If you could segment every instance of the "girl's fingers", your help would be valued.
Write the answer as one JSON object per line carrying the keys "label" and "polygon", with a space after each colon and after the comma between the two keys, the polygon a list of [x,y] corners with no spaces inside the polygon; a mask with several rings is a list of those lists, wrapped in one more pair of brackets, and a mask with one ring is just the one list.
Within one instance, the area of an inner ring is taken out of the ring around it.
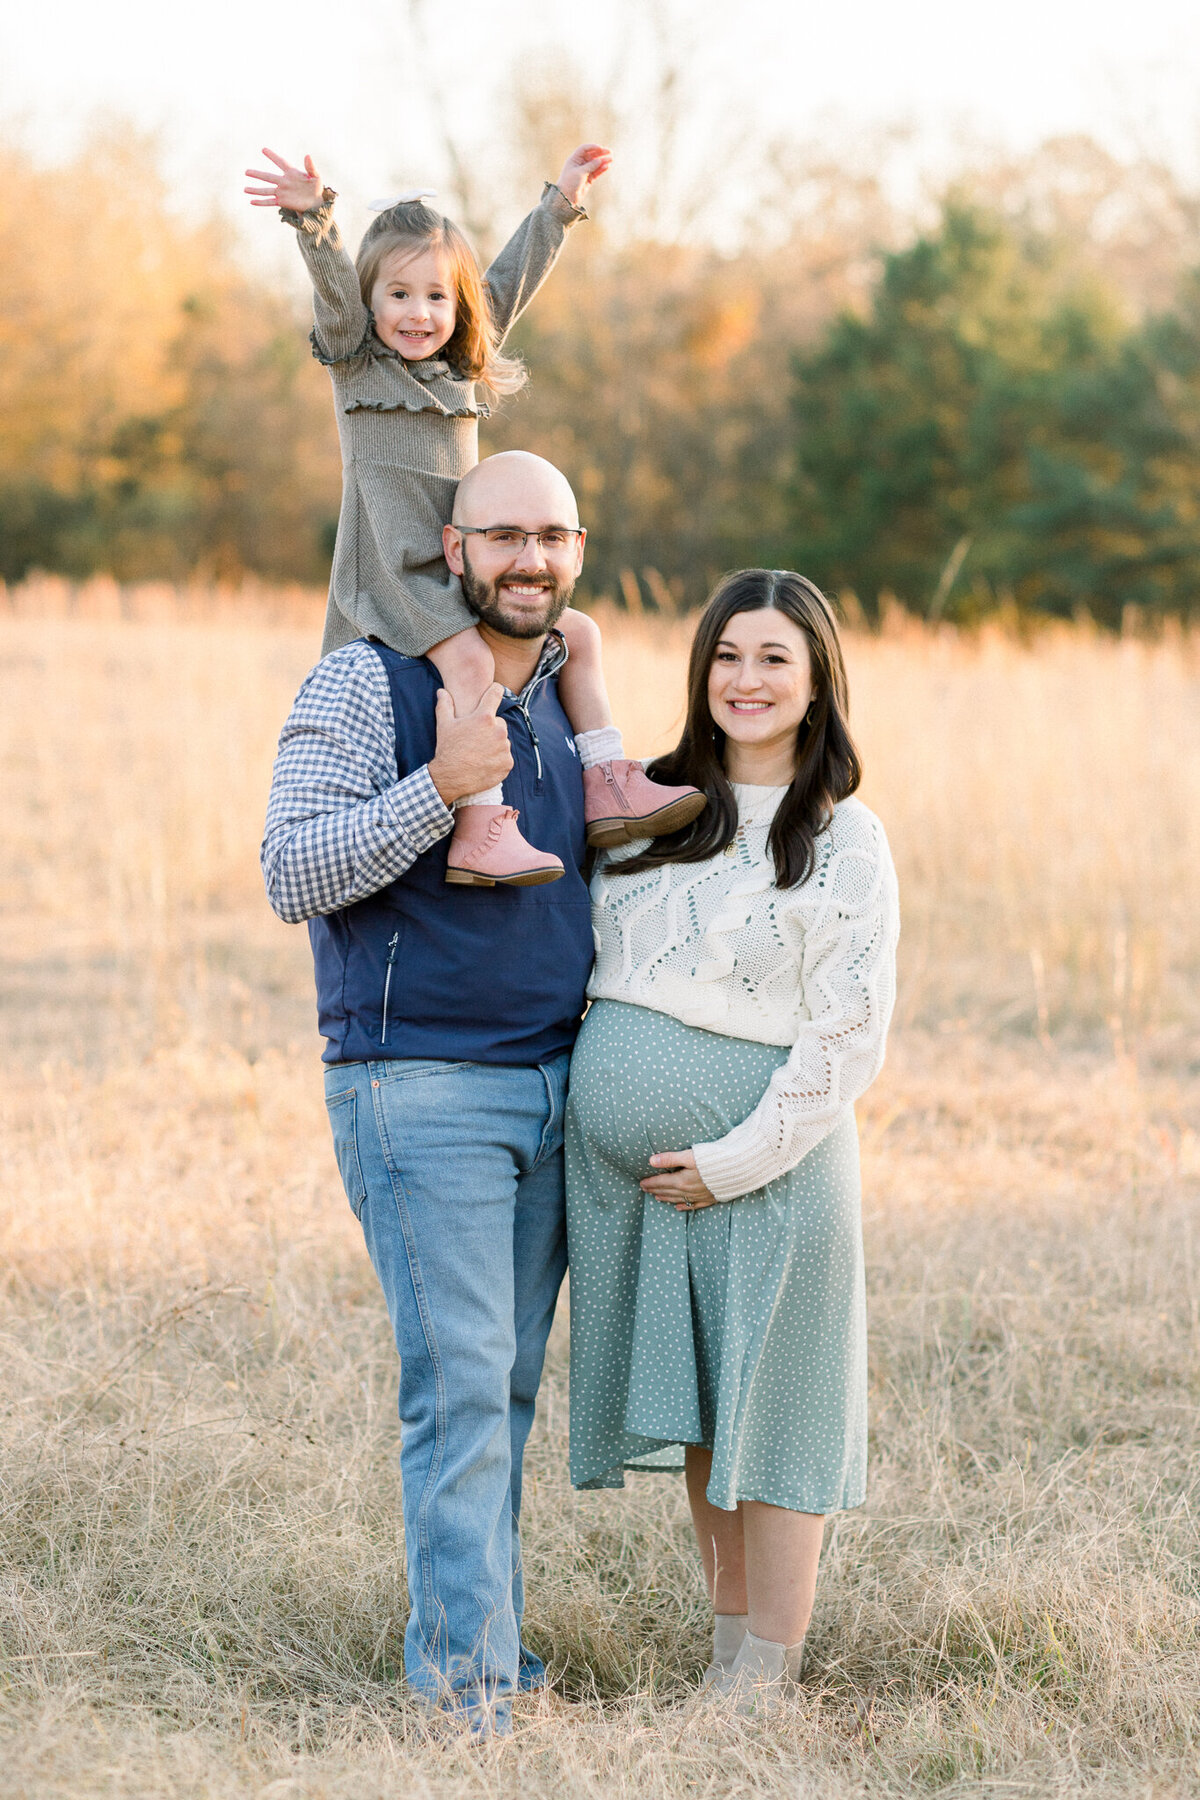
{"label": "girl's fingers", "polygon": [[290,170],[292,166],[283,158],[269,148],[265,146],[262,149],[262,153],[285,172]]}
{"label": "girl's fingers", "polygon": [[244,188],[243,192],[249,195],[273,195],[275,191],[274,188],[261,187],[248,187]]}

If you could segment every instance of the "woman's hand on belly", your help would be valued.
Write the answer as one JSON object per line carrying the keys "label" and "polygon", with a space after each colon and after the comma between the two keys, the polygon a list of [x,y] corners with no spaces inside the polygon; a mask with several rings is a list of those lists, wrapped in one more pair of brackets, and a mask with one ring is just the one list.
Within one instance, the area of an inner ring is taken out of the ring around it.
{"label": "woman's hand on belly", "polygon": [[699,1174],[693,1150],[688,1149],[683,1151],[654,1154],[650,1158],[651,1167],[662,1172],[640,1181],[642,1190],[681,1211],[690,1211],[720,1203],[705,1185]]}

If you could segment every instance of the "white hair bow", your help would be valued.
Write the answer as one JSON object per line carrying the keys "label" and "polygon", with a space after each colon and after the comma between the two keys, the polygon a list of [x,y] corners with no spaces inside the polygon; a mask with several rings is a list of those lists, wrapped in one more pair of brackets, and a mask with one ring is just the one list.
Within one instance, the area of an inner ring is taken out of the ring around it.
{"label": "white hair bow", "polygon": [[376,212],[385,212],[398,205],[419,201],[423,199],[436,197],[436,190],[426,190],[422,189],[403,192],[393,197],[372,201],[368,203],[369,210]]}

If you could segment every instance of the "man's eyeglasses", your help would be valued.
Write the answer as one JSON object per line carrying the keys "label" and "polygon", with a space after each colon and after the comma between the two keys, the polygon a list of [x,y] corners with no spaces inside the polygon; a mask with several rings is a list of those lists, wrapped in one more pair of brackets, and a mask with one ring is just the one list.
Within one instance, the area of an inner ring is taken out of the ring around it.
{"label": "man's eyeglasses", "polygon": [[554,526],[537,531],[530,531],[504,525],[485,528],[454,526],[461,536],[482,535],[490,547],[515,554],[522,554],[530,537],[536,538],[541,551],[545,554],[561,553],[574,548],[584,534],[583,529]]}

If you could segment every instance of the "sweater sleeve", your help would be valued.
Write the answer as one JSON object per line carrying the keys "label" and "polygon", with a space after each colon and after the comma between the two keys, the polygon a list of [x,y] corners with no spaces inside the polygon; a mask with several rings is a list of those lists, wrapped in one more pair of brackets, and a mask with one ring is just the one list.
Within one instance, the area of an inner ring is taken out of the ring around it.
{"label": "sweater sleeve", "polygon": [[588,217],[584,209],[573,206],[553,183],[546,183],[540,202],[523,221],[490,266],[485,277],[498,342],[502,342],[519,316],[523,313],[551,271],[559,255],[568,229],[577,221]]}
{"label": "sweater sleeve", "polygon": [[362,300],[357,270],[342,241],[333,214],[334,190],[324,189],[320,207],[302,212],[282,208],[280,218],[296,230],[299,246],[315,290],[313,346],[318,359],[328,364],[353,357],[361,348],[370,326],[370,314]]}
{"label": "sweater sleeve", "polygon": [[851,825],[839,820],[818,841],[818,866],[804,890],[806,898],[816,889],[815,906],[808,906],[801,967],[804,998],[809,1014],[784,1065],[777,1071],[753,1113],[719,1141],[693,1146],[697,1167],[705,1184],[718,1200],[731,1201],[758,1189],[795,1167],[832,1129],[842,1111],[867,1089],[882,1067],[886,1034],[895,999],[895,954],[899,923],[895,873],[881,825],[864,809],[856,809]]}

